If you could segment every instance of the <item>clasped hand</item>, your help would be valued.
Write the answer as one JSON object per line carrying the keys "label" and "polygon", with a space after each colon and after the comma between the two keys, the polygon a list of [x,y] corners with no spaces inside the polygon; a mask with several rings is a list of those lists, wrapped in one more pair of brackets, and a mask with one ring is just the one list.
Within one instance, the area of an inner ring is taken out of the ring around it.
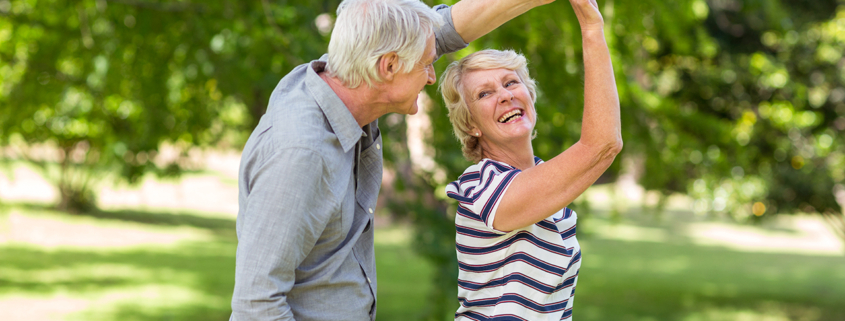
{"label": "clasped hand", "polygon": [[593,30],[599,30],[603,29],[604,23],[603,18],[599,10],[596,0],[569,0],[572,6],[581,27],[582,31]]}

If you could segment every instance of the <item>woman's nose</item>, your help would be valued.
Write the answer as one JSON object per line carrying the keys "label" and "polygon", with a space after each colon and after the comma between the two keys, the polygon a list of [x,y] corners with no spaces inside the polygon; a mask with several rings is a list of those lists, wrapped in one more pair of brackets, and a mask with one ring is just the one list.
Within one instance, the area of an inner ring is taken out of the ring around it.
{"label": "woman's nose", "polygon": [[500,92],[500,99],[499,97],[500,103],[507,103],[507,102],[512,100],[514,97],[513,93],[506,89],[501,89]]}

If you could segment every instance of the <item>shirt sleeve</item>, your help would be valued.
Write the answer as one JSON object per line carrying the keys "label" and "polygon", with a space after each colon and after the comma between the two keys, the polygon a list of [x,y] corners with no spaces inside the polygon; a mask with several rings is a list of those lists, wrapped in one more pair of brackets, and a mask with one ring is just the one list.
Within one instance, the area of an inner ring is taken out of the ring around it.
{"label": "shirt sleeve", "polygon": [[248,171],[248,186],[247,204],[239,215],[238,245],[236,257],[235,285],[232,302],[232,320],[293,320],[293,314],[287,302],[287,296],[295,282],[295,270],[309,254],[326,226],[331,212],[330,191],[323,177],[324,165],[321,157],[311,150],[296,148],[279,151]]}
{"label": "shirt sleeve", "polygon": [[439,5],[432,8],[443,17],[444,23],[440,28],[435,28],[435,32],[437,56],[438,60],[442,55],[454,52],[464,48],[468,45],[457,32],[454,25],[451,14],[451,7],[446,5]]}
{"label": "shirt sleeve", "polygon": [[492,169],[487,166],[481,166],[480,175],[476,185],[474,181],[468,187],[466,183],[461,188],[460,192],[454,187],[459,186],[458,182],[451,184],[451,187],[447,187],[447,195],[459,202],[458,215],[482,222],[491,231],[504,234],[508,232],[496,230],[493,226],[494,221],[498,207],[503,197],[514,178],[521,172],[519,169],[512,169],[501,172]]}

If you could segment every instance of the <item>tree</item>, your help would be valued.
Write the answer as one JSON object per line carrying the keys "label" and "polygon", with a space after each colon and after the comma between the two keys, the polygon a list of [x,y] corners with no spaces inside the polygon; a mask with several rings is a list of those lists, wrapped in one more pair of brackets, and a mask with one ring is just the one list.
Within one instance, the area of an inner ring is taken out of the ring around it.
{"label": "tree", "polygon": [[[327,30],[321,33],[315,24],[315,16],[337,6],[337,0],[294,5],[285,3],[222,1],[207,3],[132,0],[38,1],[30,0],[2,0],[0,4],[0,59],[4,61],[0,75],[0,146],[18,147],[14,154],[36,164],[55,181],[61,196],[59,208],[75,210],[89,209],[95,204],[91,184],[107,172],[118,171],[123,179],[135,183],[145,172],[152,171],[162,175],[176,175],[184,165],[184,156],[188,148],[225,142],[239,147],[263,113],[269,94],[283,74],[305,60],[315,58],[325,50]],[[58,155],[39,155],[29,147],[46,142],[58,149]],[[163,143],[169,143],[180,156],[165,158],[158,152]]]}

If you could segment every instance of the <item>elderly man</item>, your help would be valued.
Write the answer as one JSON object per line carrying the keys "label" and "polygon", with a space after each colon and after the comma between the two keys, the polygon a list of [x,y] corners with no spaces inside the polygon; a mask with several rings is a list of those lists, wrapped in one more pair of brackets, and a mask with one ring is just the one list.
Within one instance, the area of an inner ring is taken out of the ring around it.
{"label": "elderly man", "polygon": [[317,60],[298,66],[281,80],[271,95],[268,109],[247,142],[242,157],[239,176],[239,212],[237,220],[238,244],[231,320],[374,320],[376,308],[376,280],[372,221],[382,173],[382,139],[376,123],[379,117],[392,112],[412,115],[417,112],[416,97],[425,86],[435,83],[433,63],[440,55],[462,49],[466,44],[525,11],[554,0],[506,0],[500,1],[464,0],[451,7],[441,5],[431,9],[417,0],[347,0],[340,4],[327,55]]}

